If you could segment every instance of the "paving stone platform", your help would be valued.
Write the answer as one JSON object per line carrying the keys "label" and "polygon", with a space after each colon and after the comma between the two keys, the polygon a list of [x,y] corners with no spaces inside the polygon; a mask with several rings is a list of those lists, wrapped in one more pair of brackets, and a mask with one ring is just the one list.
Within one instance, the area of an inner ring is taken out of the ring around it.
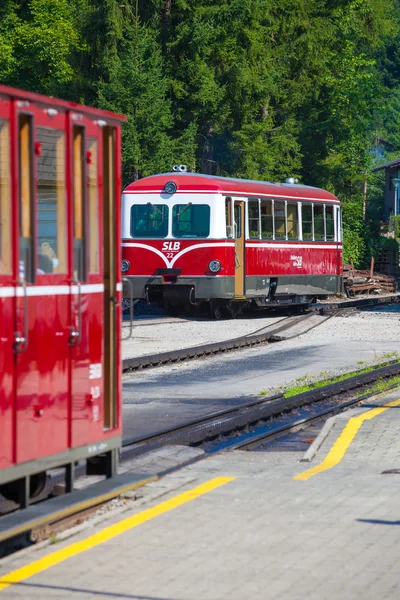
{"label": "paving stone platform", "polygon": [[[108,521],[91,525],[71,538],[0,561],[0,599],[109,599],[118,598],[140,600],[245,600],[254,598],[288,600],[394,600],[400,598],[400,473],[382,474],[386,471],[400,468],[400,406],[391,408],[363,423],[339,464],[304,481],[293,480],[295,475],[322,462],[350,418],[400,398],[400,389],[385,396],[370,400],[364,408],[346,412],[337,419],[312,462],[301,464],[302,451],[244,452],[228,453],[202,461],[148,485],[139,492],[140,499],[127,501],[126,513],[110,514]],[[136,527],[7,588],[1,589],[1,577],[87,537],[111,524],[175,497],[216,477],[236,477],[232,481],[151,519]]]}

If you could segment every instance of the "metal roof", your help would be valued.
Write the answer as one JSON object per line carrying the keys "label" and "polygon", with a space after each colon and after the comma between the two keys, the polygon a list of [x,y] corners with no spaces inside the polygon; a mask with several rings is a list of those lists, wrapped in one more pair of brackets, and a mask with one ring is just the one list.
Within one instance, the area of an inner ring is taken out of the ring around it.
{"label": "metal roof", "polygon": [[373,172],[388,168],[392,167],[393,166],[400,165],[400,158],[399,158],[392,161],[374,168],[372,170]]}

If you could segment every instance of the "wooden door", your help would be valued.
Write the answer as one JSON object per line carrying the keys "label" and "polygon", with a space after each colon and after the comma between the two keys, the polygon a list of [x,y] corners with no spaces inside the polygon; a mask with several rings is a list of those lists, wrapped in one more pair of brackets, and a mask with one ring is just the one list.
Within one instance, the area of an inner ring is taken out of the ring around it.
{"label": "wooden door", "polygon": [[234,288],[235,294],[235,298],[243,298],[245,295],[245,220],[245,202],[241,200],[234,200],[234,217],[235,239],[235,284]]}
{"label": "wooden door", "polygon": [[13,443],[13,413],[14,357],[13,353],[14,335],[15,289],[15,276],[13,272],[12,199],[11,164],[10,133],[10,116],[11,104],[9,99],[0,97],[0,376],[1,380],[0,391],[0,469],[8,467],[13,463],[14,456]]}

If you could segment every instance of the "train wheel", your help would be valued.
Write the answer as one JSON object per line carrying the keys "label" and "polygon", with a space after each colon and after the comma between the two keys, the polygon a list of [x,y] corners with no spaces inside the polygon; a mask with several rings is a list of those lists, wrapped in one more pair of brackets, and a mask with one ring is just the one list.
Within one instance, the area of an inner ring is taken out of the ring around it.
{"label": "train wheel", "polygon": [[223,316],[223,310],[221,304],[216,300],[211,299],[209,305],[209,312],[210,316],[216,320],[220,320]]}
{"label": "train wheel", "polygon": [[[42,472],[30,476],[30,491],[29,496],[31,500],[37,498],[44,490],[46,486],[47,481],[47,477],[46,472]],[[14,502],[19,504],[20,494],[20,481],[16,481],[0,486],[0,492],[6,499]]]}

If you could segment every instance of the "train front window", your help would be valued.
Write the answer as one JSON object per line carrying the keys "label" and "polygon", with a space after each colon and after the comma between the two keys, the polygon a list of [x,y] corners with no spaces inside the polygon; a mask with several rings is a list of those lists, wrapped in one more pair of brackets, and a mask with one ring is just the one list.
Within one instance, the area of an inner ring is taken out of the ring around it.
{"label": "train front window", "polygon": [[10,154],[9,131],[9,122],[0,118],[0,274],[11,274],[11,197],[10,174]]}
{"label": "train front window", "polygon": [[200,205],[189,203],[188,204],[176,205],[173,207],[172,222],[172,236],[180,238],[205,238],[209,236],[210,228],[210,206],[204,204]]}
{"label": "train front window", "polygon": [[65,176],[65,144],[63,132],[43,127],[37,127],[37,141],[40,145],[40,154],[37,160],[37,184],[38,206],[37,214],[38,236],[38,272],[43,274],[56,272],[64,274],[67,270],[67,249],[66,238],[67,228]]}
{"label": "train front window", "polygon": [[136,204],[131,207],[131,225],[130,230],[132,238],[165,238],[168,233],[168,221],[169,209],[167,205],[149,203],[144,205]]}

